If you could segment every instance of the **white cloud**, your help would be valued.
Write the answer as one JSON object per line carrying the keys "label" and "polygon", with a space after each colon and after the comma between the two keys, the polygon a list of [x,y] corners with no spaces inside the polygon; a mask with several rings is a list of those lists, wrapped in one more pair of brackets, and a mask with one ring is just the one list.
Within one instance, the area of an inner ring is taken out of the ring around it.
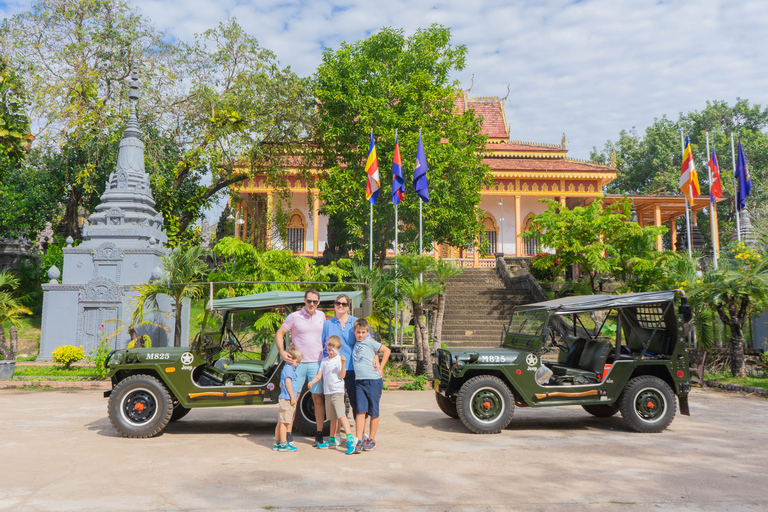
{"label": "white cloud", "polygon": [[[541,142],[558,142],[565,131],[571,156],[587,158],[592,145],[601,148],[607,139],[616,139],[620,130],[635,126],[641,131],[657,117],[704,109],[707,100],[723,100],[733,103],[738,96],[764,106],[768,71],[764,63],[765,28],[768,24],[768,2],[744,0],[687,0],[650,2],[602,0],[534,0],[499,3],[466,0],[369,2],[365,1],[221,0],[217,3],[199,0],[134,0],[138,10],[172,37],[191,42],[193,36],[232,16],[265,47],[275,51],[282,65],[289,65],[300,75],[311,75],[321,60],[323,47],[338,48],[342,41],[352,43],[385,26],[403,28],[408,33],[436,22],[452,29],[453,43],[468,46],[467,68],[455,75],[467,89],[474,74],[473,96],[506,96],[507,84],[512,88],[506,105],[513,138]],[[32,2],[13,0],[0,5],[0,15],[8,16],[28,8]]]}

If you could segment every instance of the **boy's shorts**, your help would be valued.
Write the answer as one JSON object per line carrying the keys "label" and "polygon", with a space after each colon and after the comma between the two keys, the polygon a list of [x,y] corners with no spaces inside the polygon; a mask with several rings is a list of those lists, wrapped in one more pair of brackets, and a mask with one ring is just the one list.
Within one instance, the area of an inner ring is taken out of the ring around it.
{"label": "boy's shorts", "polygon": [[378,379],[356,380],[356,397],[357,410],[356,414],[366,413],[372,418],[379,418],[379,404],[383,387],[383,379]]}
{"label": "boy's shorts", "polygon": [[291,405],[290,400],[286,399],[278,399],[279,405],[278,422],[285,424],[290,424],[292,423],[296,408],[296,405]]}
{"label": "boy's shorts", "polygon": [[342,391],[341,393],[325,394],[325,411],[326,419],[331,420],[339,419],[346,416],[346,409],[344,399],[344,394]]}

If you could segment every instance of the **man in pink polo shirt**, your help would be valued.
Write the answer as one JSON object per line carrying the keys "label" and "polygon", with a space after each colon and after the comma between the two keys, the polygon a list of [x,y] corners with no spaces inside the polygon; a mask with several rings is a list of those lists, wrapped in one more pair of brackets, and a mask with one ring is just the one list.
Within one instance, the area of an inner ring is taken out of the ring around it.
{"label": "man in pink polo shirt", "polygon": [[[322,333],[326,315],[316,309],[319,303],[319,292],[313,289],[306,289],[304,296],[304,306],[301,310],[291,313],[285,320],[275,335],[275,339],[280,355],[287,364],[292,364],[292,356],[286,352],[284,338],[285,334],[291,332],[291,343],[302,353],[303,357],[296,369],[296,381],[291,387],[300,393],[306,381],[311,380],[317,375],[323,355],[324,349],[322,341]],[[311,388],[317,424],[317,430],[313,446],[323,443],[322,429],[325,417],[322,379]],[[292,442],[292,424],[288,430],[288,442]]]}

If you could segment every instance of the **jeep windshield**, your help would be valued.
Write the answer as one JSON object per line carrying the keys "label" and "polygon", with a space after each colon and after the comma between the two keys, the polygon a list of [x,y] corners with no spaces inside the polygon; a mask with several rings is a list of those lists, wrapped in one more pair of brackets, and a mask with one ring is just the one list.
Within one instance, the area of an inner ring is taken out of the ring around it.
{"label": "jeep windshield", "polygon": [[509,334],[518,334],[532,336],[537,336],[541,335],[543,330],[546,325],[549,315],[547,311],[515,311],[512,316],[508,331]]}

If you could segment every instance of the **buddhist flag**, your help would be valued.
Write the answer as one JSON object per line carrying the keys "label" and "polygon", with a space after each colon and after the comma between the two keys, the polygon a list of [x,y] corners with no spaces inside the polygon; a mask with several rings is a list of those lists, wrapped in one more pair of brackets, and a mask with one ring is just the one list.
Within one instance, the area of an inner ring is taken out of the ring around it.
{"label": "buddhist flag", "polygon": [[398,140],[396,136],[396,143],[392,167],[392,193],[391,197],[393,205],[398,205],[403,200],[405,187],[404,186],[404,179],[400,153]]}
{"label": "buddhist flag", "polygon": [[679,188],[690,203],[693,203],[693,199],[700,195],[700,188],[691,149],[689,138],[686,137],[681,174],[679,181]]}
{"label": "buddhist flag", "polygon": [[423,145],[422,138],[420,132],[419,137],[413,182],[414,189],[419,197],[427,204],[429,200],[429,196],[427,174],[428,170]]}
{"label": "buddhist flag", "polygon": [[708,164],[711,172],[710,191],[710,196],[711,202],[714,202],[723,195],[718,160],[714,149],[713,147]]}
{"label": "buddhist flag", "polygon": [[365,166],[367,177],[366,198],[371,204],[375,204],[378,197],[380,185],[377,157],[373,132],[372,130],[368,157]]}
{"label": "buddhist flag", "polygon": [[738,181],[737,200],[737,209],[740,210],[744,209],[746,205],[746,199],[750,192],[752,187],[751,177],[749,173],[745,156],[740,140],[739,139],[738,148],[738,155],[736,169],[736,177]]}

